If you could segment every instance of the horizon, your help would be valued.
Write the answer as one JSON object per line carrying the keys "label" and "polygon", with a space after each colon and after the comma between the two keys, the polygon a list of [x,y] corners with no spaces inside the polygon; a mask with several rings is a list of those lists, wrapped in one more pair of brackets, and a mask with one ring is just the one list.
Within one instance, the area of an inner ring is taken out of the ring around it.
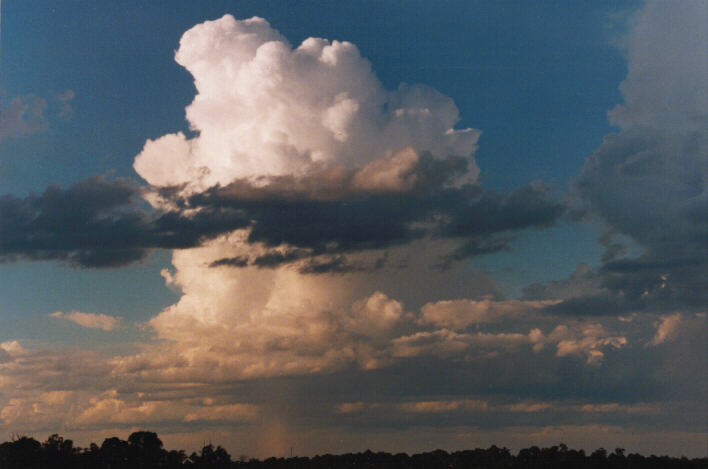
{"label": "horizon", "polygon": [[583,450],[624,448],[630,453],[707,457],[708,223],[708,2],[595,2],[591,4],[389,1],[342,4],[239,1],[107,4],[4,1],[0,23],[0,432],[44,438],[56,432],[80,445],[149,427],[169,446],[197,451],[205,441],[215,441],[234,455],[341,454],[366,450],[410,453],[496,446],[513,449],[564,444]]}

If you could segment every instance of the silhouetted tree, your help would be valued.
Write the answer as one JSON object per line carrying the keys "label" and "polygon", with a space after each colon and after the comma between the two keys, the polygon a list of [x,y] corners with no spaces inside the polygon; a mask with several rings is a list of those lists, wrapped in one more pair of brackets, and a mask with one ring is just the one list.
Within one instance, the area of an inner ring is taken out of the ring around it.
{"label": "silhouetted tree", "polygon": [[587,456],[583,450],[571,450],[564,444],[541,448],[534,446],[522,450],[515,456],[506,448],[492,447],[450,453],[440,450],[408,456],[404,453],[395,454],[367,451],[336,456],[327,454],[313,457],[269,458],[262,461],[244,457],[234,462],[227,451],[220,446],[207,445],[187,458],[184,451],[166,451],[156,433],[141,430],[130,435],[127,442],[115,437],[105,439],[100,447],[94,443],[84,449],[75,447],[72,441],[53,433],[42,445],[31,437],[14,437],[12,441],[0,444],[0,469],[224,469],[228,468],[247,469],[531,469],[535,468],[552,469],[600,469],[708,469],[708,458],[693,459],[651,455],[647,457],[637,454],[625,455],[625,449],[617,448],[610,455],[601,447]]}
{"label": "silhouetted tree", "polygon": [[79,448],[74,448],[72,440],[65,439],[57,434],[51,434],[48,438],[42,445],[43,459],[45,466],[49,468],[58,468],[67,469],[75,467],[77,464]]}
{"label": "silhouetted tree", "polygon": [[232,462],[229,454],[225,449],[220,446],[215,447],[211,444],[210,444],[203,447],[199,455],[192,453],[189,458],[189,462],[193,467],[200,468],[229,468]]}
{"label": "silhouetted tree", "polygon": [[128,469],[130,466],[130,450],[128,442],[127,442],[116,437],[112,437],[104,440],[100,448],[101,457],[100,457],[103,467],[114,469]]}
{"label": "silhouetted tree", "polygon": [[133,467],[141,469],[150,469],[163,467],[167,456],[167,452],[163,450],[163,443],[158,437],[156,433],[147,431],[139,431],[131,434],[128,439],[128,443],[130,447],[133,463]]}
{"label": "silhouetted tree", "polygon": [[21,436],[10,442],[6,442],[0,445],[0,468],[5,469],[37,469],[41,468],[42,459],[41,444],[33,438]]}

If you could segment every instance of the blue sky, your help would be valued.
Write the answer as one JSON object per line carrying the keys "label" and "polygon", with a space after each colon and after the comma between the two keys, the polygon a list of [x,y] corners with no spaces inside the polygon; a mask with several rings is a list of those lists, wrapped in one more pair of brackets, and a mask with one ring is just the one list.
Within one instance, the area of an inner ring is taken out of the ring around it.
{"label": "blue sky", "polygon": [[[196,445],[208,434],[232,444],[245,436],[256,454],[277,452],[297,433],[321,438],[319,445],[302,443],[304,452],[354,450],[378,440],[390,451],[497,444],[552,444],[562,436],[587,447],[615,444],[644,451],[701,454],[701,425],[689,418],[706,383],[670,378],[672,356],[688,356],[687,369],[706,369],[695,332],[705,330],[705,261],[706,85],[700,57],[705,57],[705,5],[626,2],[254,2],[94,3],[8,2],[3,5],[0,89],[0,224],[0,318],[1,363],[10,384],[0,388],[0,427],[16,428],[15,411],[41,403],[22,431],[39,433],[64,429],[81,440],[149,425],[176,444]],[[91,370],[57,380],[49,364],[32,379],[20,371],[23,361],[52,351],[77,365],[92,360]],[[356,50],[328,42],[334,61],[311,66],[293,50],[310,37],[354,43]],[[255,60],[246,32],[262,44],[275,37],[279,46]],[[378,409],[396,423],[374,439]],[[352,395],[341,383],[370,383],[371,390]],[[432,363],[449,374],[431,383],[425,380]],[[497,366],[516,378],[478,378]],[[596,375],[613,377],[592,393],[585,389]],[[20,398],[14,390],[38,385],[44,391]],[[413,384],[407,390],[389,383],[404,376]],[[175,391],[198,382],[201,391]],[[270,24],[241,22],[256,15]],[[293,393],[275,392],[286,381]],[[548,369],[534,378],[528,369]]]}

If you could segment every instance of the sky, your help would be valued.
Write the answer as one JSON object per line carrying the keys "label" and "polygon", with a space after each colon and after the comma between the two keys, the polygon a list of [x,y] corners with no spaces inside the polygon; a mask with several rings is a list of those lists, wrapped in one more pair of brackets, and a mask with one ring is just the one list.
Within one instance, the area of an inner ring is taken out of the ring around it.
{"label": "sky", "polygon": [[0,14],[0,434],[24,433],[42,439],[56,431],[82,445],[141,429],[156,430],[168,448],[196,449],[209,440],[234,454],[262,457],[374,450],[405,452],[559,444],[589,450],[620,447],[646,454],[706,456],[708,211],[708,5],[704,2],[424,2],[420,1],[298,2],[5,2]]}

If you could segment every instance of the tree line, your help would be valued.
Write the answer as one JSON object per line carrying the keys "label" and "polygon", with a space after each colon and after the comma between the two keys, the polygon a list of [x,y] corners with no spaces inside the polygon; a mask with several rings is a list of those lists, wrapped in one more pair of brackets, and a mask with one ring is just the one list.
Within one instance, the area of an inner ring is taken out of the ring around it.
{"label": "tree line", "polygon": [[43,444],[31,437],[18,436],[0,445],[0,469],[146,469],[200,468],[218,469],[227,468],[252,469],[522,469],[586,468],[590,469],[699,468],[708,469],[708,457],[692,459],[650,455],[626,454],[624,449],[618,448],[609,454],[603,447],[589,454],[581,450],[570,449],[563,444],[546,448],[534,446],[520,450],[515,456],[509,449],[496,447],[452,452],[437,450],[410,456],[405,453],[366,452],[337,455],[324,454],[312,457],[269,458],[264,460],[252,459],[242,456],[234,461],[226,450],[220,446],[206,445],[199,451],[187,455],[184,450],[166,450],[155,432],[139,431],[131,434],[126,442],[116,437],[106,438],[100,446],[94,443],[85,448],[74,446],[73,441],[53,433]]}

